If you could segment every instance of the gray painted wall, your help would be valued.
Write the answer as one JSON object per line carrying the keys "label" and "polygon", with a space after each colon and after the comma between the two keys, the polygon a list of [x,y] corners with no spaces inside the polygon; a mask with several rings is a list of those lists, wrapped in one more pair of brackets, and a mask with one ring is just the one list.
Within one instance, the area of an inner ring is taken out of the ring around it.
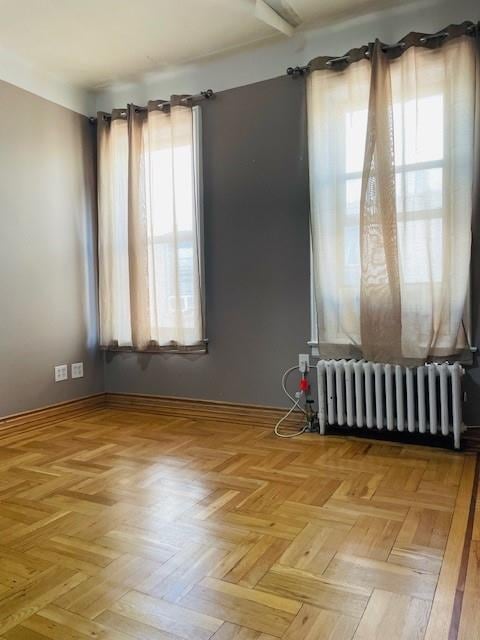
{"label": "gray painted wall", "polygon": [[[285,406],[286,402],[280,386],[281,374],[287,367],[296,363],[299,353],[308,351],[306,344],[310,334],[309,249],[308,221],[309,201],[304,95],[304,81],[283,77],[219,93],[214,101],[203,104],[205,239],[208,335],[210,342],[209,354],[199,356],[171,355],[109,354],[106,359],[106,390],[114,392],[156,394],[264,405]],[[468,424],[480,424],[480,370],[477,360],[464,379],[468,400],[465,407],[465,418]],[[480,344],[479,296],[480,286],[480,233],[475,229],[472,271],[473,310],[476,344]]]}
{"label": "gray painted wall", "polygon": [[[279,385],[282,371],[296,362],[298,352],[305,352],[310,330],[309,301],[308,172],[307,168],[304,90],[304,81],[283,77],[219,93],[215,100],[203,104],[205,235],[207,310],[207,326],[210,346],[208,355],[107,354],[105,364],[105,384],[108,391],[179,396],[253,404],[281,406],[287,404]],[[0,81],[0,379],[0,416],[104,390],[103,365],[97,349],[95,247],[94,132],[84,117]],[[465,386],[469,396],[465,414],[468,424],[480,424],[480,369],[477,364],[469,371]],[[480,233],[475,232],[472,284],[474,324],[479,345]],[[53,365],[84,360],[86,376],[83,380],[53,383]]]}
{"label": "gray painted wall", "polygon": [[[95,152],[93,131],[86,118],[4,82],[0,83],[0,416],[40,407],[103,390],[103,364],[97,348],[95,248]],[[53,365],[84,361],[85,378],[54,384]]]}
{"label": "gray painted wall", "polygon": [[169,395],[263,405],[284,405],[285,400],[279,384],[282,371],[297,361],[299,352],[305,352],[309,331],[309,239],[308,222],[309,206],[304,87],[304,82],[282,77],[219,93],[214,100],[202,103],[203,121],[203,149],[207,332],[210,343],[208,355],[172,355],[108,354],[106,360],[106,387],[109,391]]}
{"label": "gray painted wall", "polygon": [[[473,344],[480,350],[480,222],[479,218],[480,214],[480,199],[477,204],[472,231],[472,250],[471,273],[471,292],[472,314],[472,332]],[[480,425],[480,363],[479,352],[473,354],[473,365],[467,368],[467,373],[464,379],[464,389],[467,395],[467,400],[464,407],[464,420],[467,425]]]}

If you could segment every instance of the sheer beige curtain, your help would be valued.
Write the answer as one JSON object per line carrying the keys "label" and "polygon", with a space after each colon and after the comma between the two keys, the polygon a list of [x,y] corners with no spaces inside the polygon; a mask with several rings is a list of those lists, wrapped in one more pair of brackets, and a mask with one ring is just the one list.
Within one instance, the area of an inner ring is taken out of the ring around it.
{"label": "sheer beige curtain", "polygon": [[321,345],[321,354],[326,357],[349,356],[357,357],[361,355],[360,316],[360,261],[359,222],[361,183],[366,135],[370,80],[370,63],[364,58],[342,71],[313,71],[307,78],[308,139],[311,206],[312,270],[318,329],[318,340]]}
{"label": "sheer beige curtain", "polygon": [[474,167],[475,75],[479,57],[472,36],[453,38],[437,49],[411,45],[399,58],[386,58],[379,42],[372,48],[369,62],[364,59],[347,67],[344,71],[316,70],[308,78],[308,112],[314,285],[318,322],[318,341],[321,354],[338,356],[350,353],[378,361],[406,363],[459,354],[466,349],[469,326],[468,297]]}
{"label": "sheer beige curtain", "polygon": [[402,326],[402,352],[405,358],[424,359],[429,355],[440,357],[461,353],[467,346],[467,336],[470,330],[470,316],[468,307],[474,172],[475,108],[475,77],[478,60],[473,37],[459,37],[434,50],[413,47],[391,64],[393,101],[396,106],[395,136],[396,144],[395,154],[399,185],[397,191],[399,257],[401,270]]}
{"label": "sheer beige curtain", "polygon": [[167,108],[159,101],[149,103],[147,110],[130,105],[126,111],[112,114],[111,120],[99,114],[98,141],[99,165],[99,252],[101,343],[104,347],[131,347],[140,350],[201,348],[203,344],[203,327],[200,228],[200,186],[199,182],[198,115],[177,96],[173,96]]}
{"label": "sheer beige curtain", "polygon": [[128,125],[122,111],[112,111],[111,119],[99,114],[97,125],[98,177],[98,231],[100,338],[101,345],[126,347],[132,345],[132,335],[130,313],[129,245],[128,222]]}
{"label": "sheer beige curtain", "polygon": [[401,315],[399,263],[397,239],[396,181],[393,101],[389,63],[382,49],[381,43],[377,40],[371,52],[371,76],[364,164],[361,187],[359,233],[360,239],[360,329],[363,355],[368,359],[379,362],[389,362],[401,355]]}

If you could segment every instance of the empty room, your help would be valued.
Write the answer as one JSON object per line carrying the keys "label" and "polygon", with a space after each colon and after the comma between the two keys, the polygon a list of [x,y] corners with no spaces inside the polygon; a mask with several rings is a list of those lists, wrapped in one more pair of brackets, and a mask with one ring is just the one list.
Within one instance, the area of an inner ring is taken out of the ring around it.
{"label": "empty room", "polygon": [[0,640],[480,640],[480,4],[473,0],[0,0]]}

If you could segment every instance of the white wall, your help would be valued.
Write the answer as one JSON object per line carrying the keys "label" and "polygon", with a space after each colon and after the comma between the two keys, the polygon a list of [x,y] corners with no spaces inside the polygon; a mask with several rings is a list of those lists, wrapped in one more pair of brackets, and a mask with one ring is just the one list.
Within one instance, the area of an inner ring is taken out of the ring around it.
{"label": "white wall", "polygon": [[395,42],[411,30],[433,32],[451,23],[457,23],[467,20],[476,21],[480,19],[480,3],[476,0],[422,0],[412,1],[399,0],[399,7],[370,13],[357,18],[342,21],[326,26],[300,30],[291,39],[279,36],[260,46],[252,47],[227,55],[173,68],[167,71],[146,74],[139,82],[128,84],[115,84],[95,94],[67,83],[50,73],[40,71],[16,56],[0,48],[0,79],[84,115],[93,115],[99,110],[109,111],[114,107],[120,107],[129,102],[144,104],[150,99],[164,98],[173,93],[196,93],[207,88],[218,91],[248,84],[283,75],[288,66],[305,65],[311,58],[321,55],[341,55],[354,46],[359,46],[379,37],[385,42]]}
{"label": "white wall", "polygon": [[50,101],[84,115],[91,115],[95,110],[94,97],[92,93],[67,83],[50,73],[39,70],[12,53],[0,48],[0,80],[4,81]]}
{"label": "white wall", "polygon": [[147,74],[142,81],[132,84],[114,85],[98,93],[96,97],[96,110],[110,111],[114,107],[121,107],[130,102],[144,104],[150,99],[166,98],[173,93],[195,93],[208,88],[218,91],[248,84],[283,75],[288,66],[304,65],[312,58],[321,55],[341,55],[354,46],[360,46],[378,37],[385,42],[395,42],[412,30],[428,32],[434,32],[451,23],[458,23],[468,20],[476,21],[480,19],[480,3],[476,0],[422,0],[412,3],[400,2],[397,8],[380,11],[324,27],[300,31],[292,38],[282,37],[256,48],[245,50],[199,63],[181,66],[165,72]]}

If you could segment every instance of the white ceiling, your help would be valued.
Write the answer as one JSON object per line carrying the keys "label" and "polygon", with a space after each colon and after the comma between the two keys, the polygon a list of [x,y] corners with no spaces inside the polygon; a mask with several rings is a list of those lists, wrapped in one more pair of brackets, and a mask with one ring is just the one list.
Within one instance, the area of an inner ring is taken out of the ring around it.
{"label": "white ceiling", "polygon": [[[254,0],[0,0],[0,49],[8,52],[34,68],[53,74],[68,83],[87,89],[97,89],[115,82],[127,82],[135,80],[147,72],[160,71],[274,38],[287,38],[273,28],[254,17]],[[286,15],[285,8],[298,15],[299,29],[315,24],[319,25],[342,18],[350,18],[370,10],[402,4],[402,0],[268,0],[271,5]]]}

